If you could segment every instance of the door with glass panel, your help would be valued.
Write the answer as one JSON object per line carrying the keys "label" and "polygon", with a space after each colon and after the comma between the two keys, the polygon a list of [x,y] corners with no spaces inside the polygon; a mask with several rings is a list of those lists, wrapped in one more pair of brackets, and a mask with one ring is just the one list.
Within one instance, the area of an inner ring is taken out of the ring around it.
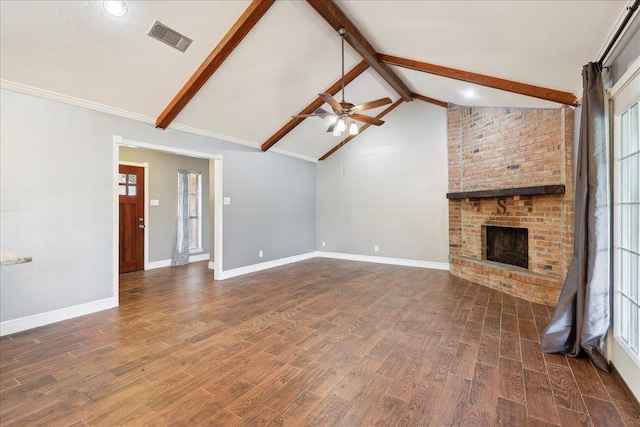
{"label": "door with glass panel", "polygon": [[144,269],[144,229],[145,225],[144,214],[144,168],[126,165],[119,165],[118,185],[119,193],[119,274]]}
{"label": "door with glass panel", "polygon": [[640,107],[640,70],[636,67],[635,74],[615,86],[611,91],[613,111],[614,188],[614,286],[613,339],[611,343],[611,361],[637,398],[640,399],[640,252]]}

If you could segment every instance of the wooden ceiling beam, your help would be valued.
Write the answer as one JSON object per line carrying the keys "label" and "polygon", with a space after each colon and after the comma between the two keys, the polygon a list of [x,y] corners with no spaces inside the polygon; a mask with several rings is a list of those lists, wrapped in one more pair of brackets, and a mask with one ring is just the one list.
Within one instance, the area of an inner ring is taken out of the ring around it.
{"label": "wooden ceiling beam", "polygon": [[575,106],[580,105],[576,95],[571,93],[527,84],[480,74],[427,63],[388,55],[380,54],[377,58],[384,63],[440,76],[483,86],[519,94],[568,105]]}
{"label": "wooden ceiling beam", "polygon": [[428,97],[416,93],[412,93],[413,97],[416,99],[446,108],[448,108],[448,103],[443,101]]}
{"label": "wooden ceiling beam", "polygon": [[253,0],[251,3],[232,27],[173,99],[156,120],[156,128],[166,129],[182,110],[235,49],[273,4],[276,0]]}
{"label": "wooden ceiling beam", "polygon": [[[319,159],[321,161],[326,159],[335,152],[343,146],[355,138],[372,125],[369,124],[365,124],[361,126],[357,135],[352,135],[348,136],[348,137],[325,154]],[[402,103],[405,99],[400,98],[392,104],[379,114],[375,118],[380,119],[390,112]]]}
{"label": "wooden ceiling beam", "polygon": [[331,0],[306,0],[337,32],[341,28],[345,28],[347,32],[345,39],[380,76],[406,101],[412,101],[412,92],[400,77],[387,65],[379,61],[378,54],[361,32],[336,4]]}
{"label": "wooden ceiling beam", "polygon": [[[301,123],[305,119],[293,117],[288,122],[261,145],[261,150],[266,151],[274,145],[281,139]],[[370,66],[364,60],[359,63],[344,76],[344,80],[345,86],[351,82]],[[311,114],[319,108],[325,103],[323,99],[318,97],[296,115]],[[339,79],[324,92],[332,95],[333,96],[341,89],[342,79]]]}

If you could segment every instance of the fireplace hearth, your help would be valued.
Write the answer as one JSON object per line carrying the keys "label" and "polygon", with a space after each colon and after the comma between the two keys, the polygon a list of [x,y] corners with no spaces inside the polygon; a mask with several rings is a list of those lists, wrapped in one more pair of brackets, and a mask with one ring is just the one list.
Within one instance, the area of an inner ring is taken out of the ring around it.
{"label": "fireplace hearth", "polygon": [[528,228],[485,226],[486,244],[486,259],[492,261],[523,267],[528,269],[529,260],[528,251]]}

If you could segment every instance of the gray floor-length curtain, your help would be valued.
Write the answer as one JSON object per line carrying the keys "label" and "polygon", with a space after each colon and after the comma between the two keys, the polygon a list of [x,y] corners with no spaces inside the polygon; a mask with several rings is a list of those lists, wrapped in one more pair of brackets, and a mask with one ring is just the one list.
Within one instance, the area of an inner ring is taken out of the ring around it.
{"label": "gray floor-length curtain", "polygon": [[583,67],[583,97],[575,191],[575,225],[573,258],[555,311],[541,341],[542,352],[561,353],[574,357],[586,355],[600,369],[608,371],[609,365],[603,354],[605,336],[610,326],[610,261],[609,248],[610,236],[609,207],[610,203],[609,184],[609,152],[604,89],[601,66],[595,63],[589,63]]}
{"label": "gray floor-length curtain", "polygon": [[171,263],[172,266],[183,265],[189,264],[189,207],[188,203],[189,199],[189,172],[185,170],[178,170],[178,205],[177,228],[177,235],[176,246]]}

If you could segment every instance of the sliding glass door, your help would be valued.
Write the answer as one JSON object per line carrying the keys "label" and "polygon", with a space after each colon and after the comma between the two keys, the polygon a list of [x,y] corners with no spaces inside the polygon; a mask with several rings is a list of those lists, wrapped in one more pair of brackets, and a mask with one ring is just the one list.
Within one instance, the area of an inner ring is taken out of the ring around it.
{"label": "sliding glass door", "polygon": [[613,112],[614,185],[614,284],[613,339],[611,343],[611,361],[637,398],[640,399],[640,248],[640,78],[640,69],[636,67],[635,72],[622,79],[611,91]]}

